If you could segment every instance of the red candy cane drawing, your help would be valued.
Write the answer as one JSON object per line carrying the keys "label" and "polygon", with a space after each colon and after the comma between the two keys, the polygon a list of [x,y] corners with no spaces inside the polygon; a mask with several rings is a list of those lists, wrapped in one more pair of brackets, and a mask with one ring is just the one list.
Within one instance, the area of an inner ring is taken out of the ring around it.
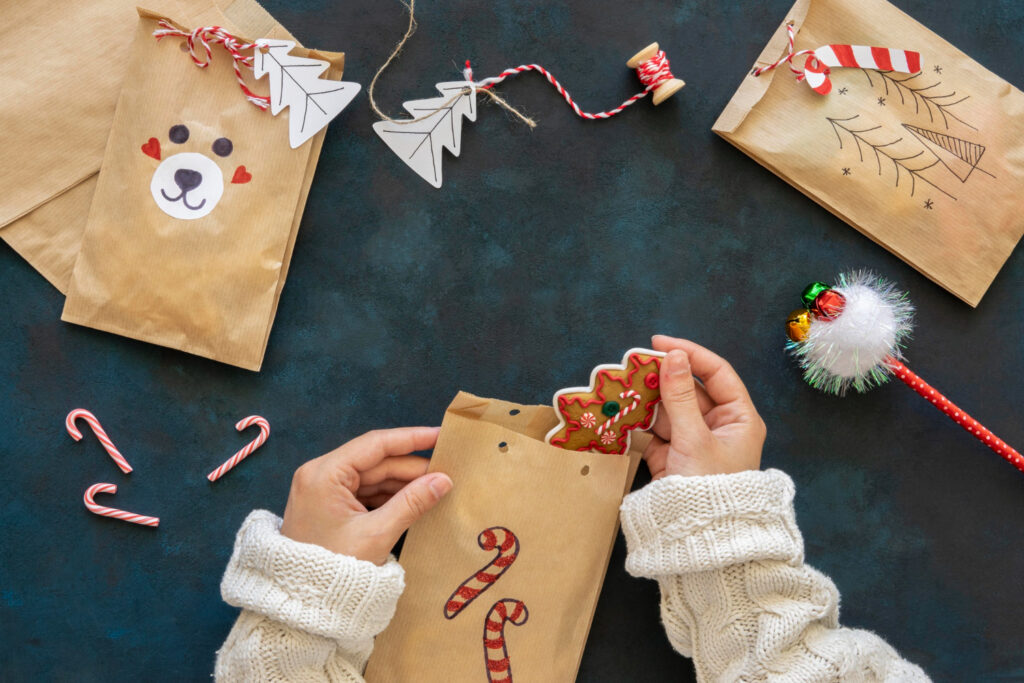
{"label": "red candy cane drawing", "polygon": [[494,584],[514,562],[519,552],[519,541],[513,532],[504,527],[496,526],[485,529],[478,536],[478,544],[484,551],[499,550],[494,559],[460,584],[446,601],[444,608],[445,618],[452,619],[468,604]]}
{"label": "red candy cane drawing", "polygon": [[489,683],[512,683],[512,675],[509,656],[504,633],[505,625],[508,621],[517,626],[524,624],[528,620],[529,614],[526,606],[522,601],[508,598],[503,598],[495,603],[489,611],[485,621],[483,637],[484,652],[488,678]]}

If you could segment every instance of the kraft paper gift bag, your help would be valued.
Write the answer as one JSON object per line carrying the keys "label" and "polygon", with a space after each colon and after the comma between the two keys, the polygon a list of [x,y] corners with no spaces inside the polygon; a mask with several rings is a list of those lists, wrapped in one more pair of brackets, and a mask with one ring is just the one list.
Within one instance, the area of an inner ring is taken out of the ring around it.
{"label": "kraft paper gift bag", "polygon": [[[59,135],[77,143],[54,145],[54,125],[12,126],[0,131],[10,162],[2,170],[5,186],[13,189],[1,198],[17,219],[0,226],[0,237],[62,293],[66,294],[83,235],[118,96],[138,18],[135,0],[101,0],[90,3],[73,3],[61,8],[57,34],[47,33],[51,25],[51,3],[31,0],[18,8],[36,7],[40,11],[19,13],[18,19],[0,27],[5,40],[0,46],[0,70],[23,71],[35,55],[19,48],[28,40],[47,34],[47,60],[32,63],[33,79],[9,80],[8,97],[0,102],[0,117],[9,121],[25,121],[27,115],[40,109],[60,114]],[[221,0],[215,5],[208,0],[180,0],[167,4],[169,14],[188,18],[192,25],[220,25],[236,35],[259,35],[294,40],[255,0]],[[86,36],[104,34],[104,41],[82,39]],[[49,169],[40,173],[37,163]],[[310,182],[315,164],[308,171]],[[74,32],[74,40],[63,33]]]}
{"label": "kraft paper gift bag", "polygon": [[[228,52],[215,45],[207,69],[196,68],[179,38],[156,40],[153,33],[164,13],[140,10],[128,70],[124,80],[63,313],[64,320],[200,355],[252,370],[259,370],[324,133],[295,148],[290,148],[288,110],[276,116],[254,107],[240,91]],[[341,53],[320,53],[297,47],[290,54],[329,61],[331,68],[324,77],[337,80],[344,65]],[[210,22],[216,13],[191,18],[191,22]],[[186,29],[207,23],[189,23]]]}
{"label": "kraft paper gift bag", "polygon": [[365,676],[370,683],[396,682],[508,681],[574,681],[618,528],[618,507],[631,485],[649,434],[634,434],[631,451],[624,455],[562,450],[544,443],[544,435],[559,422],[551,406],[527,406],[460,393],[448,407],[429,470],[446,472],[454,482],[453,492],[409,530],[401,555],[406,585],[390,625],[377,639]]}
{"label": "kraft paper gift bag", "polygon": [[[882,47],[920,52],[920,71],[915,74],[878,69],[832,68],[830,94],[818,95],[804,82],[798,82],[786,64],[757,76],[748,74],[712,129],[806,195],[972,306],[977,305],[1024,232],[1021,191],[1024,186],[1024,94],[885,0],[798,0],[757,60],[756,67],[769,65],[788,53],[786,22],[795,25],[797,51],[838,44]],[[795,68],[803,70],[806,56],[794,59]]]}
{"label": "kraft paper gift bag", "polygon": [[128,65],[127,53],[136,19],[135,0],[91,0],[87,2],[53,2],[49,0],[23,0],[5,4],[0,29],[0,81],[4,86],[4,95],[0,100],[0,142],[5,150],[0,170],[0,229],[95,174],[100,166],[121,81]]}

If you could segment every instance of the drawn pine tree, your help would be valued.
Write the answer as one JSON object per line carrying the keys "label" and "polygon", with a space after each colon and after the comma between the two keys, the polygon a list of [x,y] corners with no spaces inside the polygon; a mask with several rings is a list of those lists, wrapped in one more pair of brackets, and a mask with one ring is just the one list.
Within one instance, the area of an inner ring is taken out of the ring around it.
{"label": "drawn pine tree", "polygon": [[462,120],[463,116],[474,122],[476,118],[476,92],[466,81],[437,83],[436,87],[442,96],[405,102],[403,106],[413,117],[403,121],[379,121],[372,127],[396,155],[425,180],[436,188],[440,188],[442,184],[442,149],[446,148],[456,157],[460,155]]}
{"label": "drawn pine tree", "polygon": [[255,78],[260,79],[265,75],[270,74],[270,110],[275,116],[286,107],[290,107],[289,118],[289,139],[291,148],[297,148],[324,127],[354,99],[361,87],[358,83],[323,79],[318,77],[330,67],[325,61],[300,57],[288,54],[295,46],[293,41],[261,39],[254,50],[253,70]]}
{"label": "drawn pine tree", "polygon": [[904,174],[910,178],[910,195],[914,196],[918,179],[956,201],[954,196],[923,176],[922,172],[939,164],[940,160],[936,158],[929,163],[914,162],[926,153],[922,149],[915,154],[904,156],[899,156],[893,152],[896,145],[902,141],[902,137],[883,143],[872,142],[867,135],[882,128],[878,125],[865,128],[856,128],[851,122],[859,119],[860,114],[843,119],[826,117],[833,128],[839,142],[840,149],[844,148],[843,138],[839,131],[849,134],[856,143],[861,162],[864,162],[864,148],[870,149],[875,156],[879,176],[883,176],[883,167],[891,163],[895,171],[895,184],[897,188]]}
{"label": "drawn pine tree", "polygon": [[965,139],[907,124],[902,125],[926,146],[945,167],[963,183],[967,181],[971,174],[976,170],[991,176],[988,172],[978,166],[979,162],[986,150],[985,146]]}
{"label": "drawn pine tree", "polygon": [[[956,90],[943,94],[936,94],[931,90],[941,85],[941,81],[925,86],[917,85],[911,82],[921,76],[922,72],[901,78],[894,77],[892,71],[874,71],[880,78],[880,82],[884,87],[886,95],[890,95],[890,84],[899,96],[902,104],[906,104],[906,95],[911,97],[915,107],[915,113],[919,113],[923,104],[930,121],[935,123],[935,113],[940,116],[946,129],[949,129],[949,119],[951,118],[974,130],[978,129],[951,111],[951,107],[970,98],[969,94],[958,99],[951,101],[956,95]],[[875,88],[875,82],[872,78],[872,70],[862,69],[871,86]]]}

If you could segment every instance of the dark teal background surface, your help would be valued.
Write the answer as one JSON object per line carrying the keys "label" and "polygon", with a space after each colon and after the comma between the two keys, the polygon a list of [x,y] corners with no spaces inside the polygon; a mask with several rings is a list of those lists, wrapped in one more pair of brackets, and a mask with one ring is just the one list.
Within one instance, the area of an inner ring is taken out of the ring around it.
{"label": "dark teal background surface", "polygon": [[[809,562],[832,577],[841,591],[843,623],[876,631],[940,681],[1024,681],[1024,477],[903,386],[891,384],[864,396],[830,399],[805,386],[782,350],[782,323],[806,283],[849,268],[872,267],[910,291],[920,313],[909,365],[1008,441],[1024,449],[1024,251],[1017,249],[976,311],[960,302],[712,134],[711,125],[789,7],[790,2],[482,2],[420,0],[418,32],[377,89],[381,105],[397,116],[402,100],[433,96],[433,83],[453,79],[469,57],[479,78],[527,61],[545,64],[587,109],[611,108],[638,88],[624,60],[652,40],[659,40],[688,87],[657,109],[645,100],[609,122],[580,121],[538,74],[523,75],[502,85],[502,94],[541,124],[532,132],[494,106],[482,104],[477,122],[464,124],[462,157],[444,159],[444,189],[434,190],[403,165],[375,135],[365,92],[330,126],[262,371],[258,374],[61,322],[62,297],[9,248],[0,246],[0,493],[0,677],[4,680],[205,680],[237,612],[220,601],[218,586],[237,527],[253,507],[282,511],[295,467],[372,427],[437,423],[457,390],[516,401],[546,403],[556,389],[585,381],[590,369],[661,332],[693,338],[729,358],[744,378],[769,427],[763,466],[782,468],[796,480],[798,516]],[[671,651],[659,623],[657,586],[625,575],[619,538],[580,671],[580,681],[692,679],[692,663]],[[405,27],[403,7],[393,0],[275,2],[266,6],[307,45],[347,51],[346,78],[366,85]],[[897,5],[1017,86],[1024,85],[1024,3],[1014,0],[943,3],[900,0]],[[122,476],[92,437],[76,445],[63,429],[64,416],[75,406],[93,410],[136,469]],[[236,420],[253,413],[267,417],[274,431],[268,444],[215,486],[203,476],[253,436],[234,432]],[[82,490],[97,481],[115,482],[121,491],[104,502],[162,518],[158,531],[91,516],[81,505]]]}

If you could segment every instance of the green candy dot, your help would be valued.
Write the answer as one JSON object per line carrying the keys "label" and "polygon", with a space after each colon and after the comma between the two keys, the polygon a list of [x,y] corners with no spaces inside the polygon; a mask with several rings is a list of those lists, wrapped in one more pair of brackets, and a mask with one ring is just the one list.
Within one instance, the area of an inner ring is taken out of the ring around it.
{"label": "green candy dot", "polygon": [[802,295],[802,300],[806,308],[810,308],[819,294],[824,291],[831,289],[828,285],[822,282],[813,282],[804,289]]}
{"label": "green candy dot", "polygon": [[613,417],[619,412],[620,408],[619,404],[614,401],[609,401],[604,403],[602,407],[602,412],[605,416],[609,417]]}

